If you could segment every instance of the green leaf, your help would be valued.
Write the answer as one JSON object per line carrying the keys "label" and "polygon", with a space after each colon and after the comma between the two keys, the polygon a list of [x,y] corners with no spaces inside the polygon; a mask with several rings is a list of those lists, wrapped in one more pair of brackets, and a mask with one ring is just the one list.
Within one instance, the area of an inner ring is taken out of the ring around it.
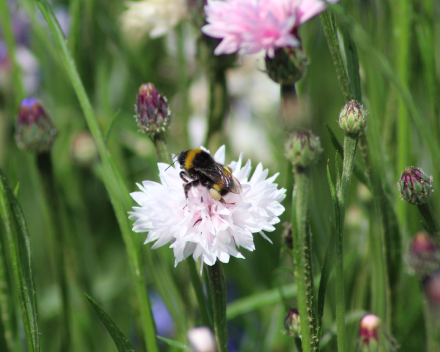
{"label": "green leaf", "polygon": [[28,350],[30,352],[37,352],[40,350],[39,341],[39,329],[37,319],[37,311],[36,298],[33,275],[31,265],[31,260],[30,239],[22,210],[15,197],[12,190],[8,184],[6,178],[0,169],[0,215],[3,221],[4,226],[16,283],[17,284],[24,328]]}
{"label": "green leaf", "polygon": [[184,350],[190,350],[190,348],[184,344],[180,342],[169,339],[163,337],[157,336],[157,338],[164,342],[168,345],[172,347],[175,347]]}
{"label": "green leaf", "polygon": [[86,297],[89,301],[97,313],[102,322],[111,336],[119,352],[134,352],[135,350],[131,343],[129,341],[123,334],[117,326],[103,309],[99,306],[97,302],[92,299],[88,294],[84,293]]}

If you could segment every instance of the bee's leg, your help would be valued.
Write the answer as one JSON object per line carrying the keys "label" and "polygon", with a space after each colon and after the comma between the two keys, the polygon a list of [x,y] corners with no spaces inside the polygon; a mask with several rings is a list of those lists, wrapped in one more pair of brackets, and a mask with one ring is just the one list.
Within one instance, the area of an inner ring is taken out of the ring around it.
{"label": "bee's leg", "polygon": [[[184,190],[185,194],[185,197],[188,198],[188,193],[191,188],[191,187],[199,185],[200,181],[199,180],[195,180],[190,182],[186,181],[187,183],[183,185]],[[181,177],[183,178],[182,175]]]}
{"label": "bee's leg", "polygon": [[181,179],[186,183],[190,182],[185,178],[186,175],[184,171],[181,171],[179,174]]}

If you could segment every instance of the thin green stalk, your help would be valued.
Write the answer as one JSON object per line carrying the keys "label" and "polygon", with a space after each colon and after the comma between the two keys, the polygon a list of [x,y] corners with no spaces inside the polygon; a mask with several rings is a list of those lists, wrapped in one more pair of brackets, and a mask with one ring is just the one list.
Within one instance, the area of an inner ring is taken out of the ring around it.
{"label": "thin green stalk", "polygon": [[286,121],[285,122],[286,124],[290,120],[291,120],[294,114],[294,111],[297,99],[297,93],[296,88],[294,84],[280,84],[280,92],[282,103],[283,111],[283,115]]}
{"label": "thin green stalk", "polygon": [[15,92],[14,96],[15,100],[15,104],[17,107],[25,96],[25,92],[21,76],[21,71],[16,58],[15,43],[14,33],[13,32],[10,19],[10,14],[7,0],[0,0],[0,23],[3,35],[6,45],[8,51],[8,55],[11,61],[12,67],[12,75],[14,86]]}
{"label": "thin green stalk", "polygon": [[344,64],[341,53],[338,39],[336,35],[334,23],[333,22],[329,11],[325,11],[320,14],[323,30],[326,37],[330,52],[343,95],[346,102],[354,99],[350,84]]}
{"label": "thin green stalk", "polygon": [[424,297],[423,302],[423,310],[425,326],[426,334],[427,348],[427,352],[436,352],[440,351],[440,319],[437,310],[433,309],[430,306],[428,301]]}
{"label": "thin green stalk", "polygon": [[187,262],[193,286],[196,296],[200,312],[202,324],[206,326],[213,328],[211,318],[208,311],[206,302],[201,281],[194,261],[192,258],[187,258]]}
{"label": "thin green stalk", "polygon": [[152,138],[154,143],[157,157],[159,162],[163,162],[168,164],[172,164],[172,160],[171,156],[168,151],[167,145],[165,139],[165,137],[163,133],[156,133]]}
{"label": "thin green stalk", "polygon": [[45,19],[54,38],[56,44],[60,52],[60,55],[84,113],[85,118],[89,128],[97,144],[101,159],[103,163],[105,176],[103,179],[113,207],[126,246],[130,267],[130,271],[133,277],[134,287],[140,307],[139,311],[141,318],[145,342],[147,347],[148,352],[156,352],[159,350],[156,336],[156,330],[149,300],[147,294],[144,275],[140,257],[140,246],[139,242],[134,240],[131,228],[126,212],[130,207],[131,201],[123,183],[119,181],[117,173],[112,164],[112,160],[107,151],[104,140],[92,107],[86,92],[76,69],[75,64],[67,47],[67,44],[58,22],[49,4],[43,0],[37,0],[37,3]]}
{"label": "thin green stalk", "polygon": [[344,140],[344,154],[342,174],[340,182],[337,188],[337,196],[339,208],[339,221],[337,229],[338,237],[336,249],[337,254],[336,265],[336,305],[337,325],[338,351],[342,352],[346,350],[345,310],[345,296],[344,281],[343,258],[343,238],[345,215],[347,197],[351,179],[358,140],[358,134],[350,134],[346,133]]}
{"label": "thin green stalk", "polygon": [[438,245],[440,245],[440,227],[430,204],[428,202],[424,204],[421,204],[417,206],[420,212],[426,223],[428,228],[427,228],[430,235],[434,236],[435,239]]}
{"label": "thin green stalk", "polygon": [[72,344],[70,334],[71,330],[69,321],[70,313],[70,307],[66,267],[67,249],[66,239],[61,219],[62,217],[58,196],[55,187],[55,180],[53,172],[53,167],[50,152],[45,152],[37,155],[37,166],[43,187],[44,194],[46,203],[50,212],[53,229],[52,239],[56,252],[55,256],[58,281],[60,286],[61,302],[62,309],[61,314],[61,329],[60,338],[61,344],[60,349],[63,351],[69,351]]}
{"label": "thin green stalk", "polygon": [[310,186],[310,180],[307,169],[297,168],[294,174],[295,184],[292,195],[292,224],[293,246],[293,254],[295,270],[294,271],[298,291],[297,300],[301,324],[302,348],[303,352],[311,352],[314,345],[314,339],[316,336],[316,332],[313,327],[310,323],[314,316],[313,307],[308,305],[309,301],[307,296],[307,292],[310,282],[308,282],[307,261],[304,250],[307,242],[307,233],[306,229],[307,223],[307,213],[309,204]]}
{"label": "thin green stalk", "polygon": [[208,122],[208,128],[204,146],[209,146],[212,138],[221,134],[224,121],[228,111],[228,93],[226,79],[226,73],[224,68],[218,68],[214,66],[209,69],[208,74],[209,90],[209,99]]}
{"label": "thin green stalk", "polygon": [[212,301],[214,322],[214,328],[219,352],[228,352],[227,324],[226,311],[226,286],[223,272],[220,261],[216,261],[214,265],[207,267],[209,285],[210,285]]}
{"label": "thin green stalk", "polygon": [[[409,68],[410,50],[412,43],[410,39],[412,27],[411,22],[411,0],[393,0],[395,11],[392,12],[394,16],[393,23],[394,42],[397,46],[395,54],[396,62],[396,71],[402,82],[405,86],[408,86],[409,80],[409,75],[411,71]],[[410,156],[411,146],[410,120],[407,108],[402,98],[399,98],[397,125],[397,145],[398,157],[397,169],[399,173],[411,164]],[[406,223],[406,214],[407,208],[404,202],[398,202],[397,207],[397,211],[399,218],[402,223]]]}

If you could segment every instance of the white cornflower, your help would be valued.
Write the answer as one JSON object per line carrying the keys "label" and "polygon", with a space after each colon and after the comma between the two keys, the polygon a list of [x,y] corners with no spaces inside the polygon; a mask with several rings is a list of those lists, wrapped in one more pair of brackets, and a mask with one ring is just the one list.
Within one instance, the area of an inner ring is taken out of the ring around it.
{"label": "white cornflower", "polygon": [[[237,162],[232,162],[229,166],[242,186],[242,192],[238,194],[228,193],[223,198],[225,203],[212,199],[207,188],[203,186],[191,187],[186,200],[183,188],[183,182],[179,175],[181,169],[177,161],[173,167],[163,163],[158,163],[159,173],[161,183],[150,181],[144,181],[142,185],[137,184],[141,191],[130,194],[139,205],[130,212],[130,219],[135,220],[133,228],[134,232],[149,232],[145,243],[156,241],[152,248],[157,248],[171,241],[175,257],[175,265],[190,255],[196,260],[201,257],[202,262],[212,266],[217,259],[226,264],[231,256],[244,258],[236,247],[242,247],[250,251],[254,251],[253,233],[259,233],[266,239],[271,242],[263,231],[275,231],[274,225],[280,221],[278,217],[283,213],[284,208],[280,203],[285,197],[285,189],[278,189],[275,180],[278,174],[266,179],[268,172],[259,163],[250,179],[251,165],[250,160],[242,167],[242,153]],[[225,149],[223,145],[214,156],[216,162],[224,164],[225,158]]]}
{"label": "white cornflower", "polygon": [[127,37],[136,42],[147,34],[152,38],[158,37],[168,32],[182,20],[188,16],[186,0],[144,0],[136,2],[127,2],[127,9],[123,14],[121,18],[122,22],[122,28]]}

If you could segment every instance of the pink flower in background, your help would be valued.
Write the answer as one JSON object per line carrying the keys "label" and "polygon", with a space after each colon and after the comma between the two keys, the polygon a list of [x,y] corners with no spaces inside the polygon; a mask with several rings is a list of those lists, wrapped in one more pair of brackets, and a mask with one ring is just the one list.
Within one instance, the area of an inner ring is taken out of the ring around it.
{"label": "pink flower in background", "polygon": [[[326,6],[325,0],[227,0],[223,1],[215,0],[208,0],[208,4],[205,9],[208,24],[201,29],[203,33],[214,38],[223,39],[214,51],[215,55],[231,54],[240,50],[248,54],[254,54],[266,48],[268,57],[273,57],[275,49],[286,46],[297,47],[301,45],[297,32],[299,26],[324,10]],[[330,0],[327,2],[335,2],[339,0]]]}

